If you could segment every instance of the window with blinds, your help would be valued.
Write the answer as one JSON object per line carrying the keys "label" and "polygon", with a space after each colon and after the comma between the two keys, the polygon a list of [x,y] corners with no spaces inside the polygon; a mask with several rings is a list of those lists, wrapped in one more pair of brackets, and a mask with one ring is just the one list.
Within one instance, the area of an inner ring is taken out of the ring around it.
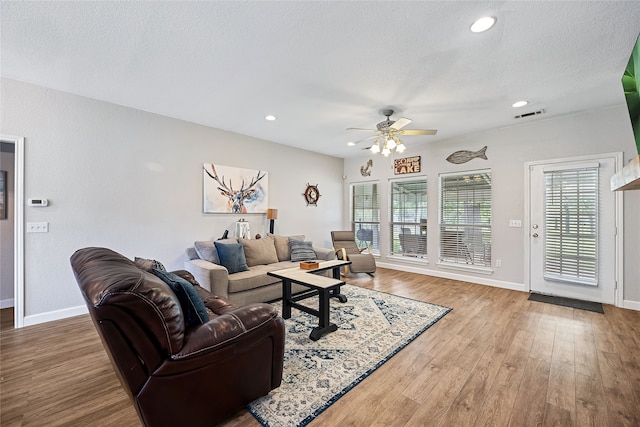
{"label": "window with blinds", "polygon": [[487,267],[491,267],[491,226],[492,218],[491,195],[491,170],[485,170],[462,173],[440,175],[440,247],[439,260],[443,263]]}
{"label": "window with blinds", "polygon": [[380,208],[380,203],[379,186],[377,182],[371,183],[360,183],[351,185],[352,203],[352,227],[356,236],[356,241],[359,247],[370,247],[373,254],[379,254]]}
{"label": "window with blinds", "polygon": [[598,165],[579,169],[567,170],[544,171],[545,188],[544,205],[544,278],[550,280],[557,280],[596,286],[598,274],[598,240],[597,236],[598,214]]}
{"label": "window with blinds", "polygon": [[399,255],[416,258],[426,258],[427,248],[427,182],[426,178],[405,180],[392,180],[390,184],[391,210],[390,214],[391,220],[390,226],[391,238],[390,254]]}

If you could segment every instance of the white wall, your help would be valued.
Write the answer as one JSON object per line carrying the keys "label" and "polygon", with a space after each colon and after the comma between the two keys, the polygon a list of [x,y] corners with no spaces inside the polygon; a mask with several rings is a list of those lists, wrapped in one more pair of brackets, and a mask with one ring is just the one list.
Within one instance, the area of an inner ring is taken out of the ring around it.
{"label": "white wall", "polygon": [[[624,151],[624,163],[637,155],[626,106],[622,106],[550,119],[536,118],[522,124],[438,142],[423,142],[429,137],[404,137],[408,148],[401,157],[420,155],[422,162],[422,175],[426,175],[428,184],[428,231],[430,236],[437,236],[438,214],[438,173],[492,168],[493,217],[492,232],[492,257],[494,272],[491,276],[465,272],[452,272],[437,266],[438,241],[432,238],[427,242],[428,265],[414,264],[387,259],[389,243],[387,233],[381,232],[381,262],[391,267],[516,289],[525,290],[524,228],[509,228],[509,219],[520,219],[525,224],[524,199],[524,163],[532,161]],[[627,306],[640,309],[640,196],[640,191],[624,192],[625,215],[624,230],[624,298]],[[349,226],[349,183],[377,180],[381,183],[382,223],[388,222],[388,179],[394,178],[391,159],[375,155],[371,177],[361,177],[360,169],[371,156],[345,160],[345,226]],[[444,159],[457,150],[478,150],[487,145],[487,160],[475,159],[460,165],[454,165]],[[495,259],[502,259],[502,267],[495,267]]]}
{"label": "white wall", "polygon": [[[25,324],[63,316],[84,305],[69,264],[69,258],[76,249],[89,246],[109,247],[128,257],[140,256],[158,259],[171,269],[183,268],[183,251],[195,241],[219,237],[226,227],[233,230],[234,222],[242,217],[250,221],[252,235],[264,232],[268,226],[264,215],[202,214],[202,163],[210,163],[269,171],[269,206],[278,209],[279,217],[275,224],[277,234],[304,234],[318,246],[330,247],[330,231],[342,225],[343,160],[240,135],[3,78],[1,82],[1,133],[25,136],[25,198],[36,197],[48,198],[51,204],[45,208],[25,207],[25,222],[49,221],[49,233],[25,233]],[[308,182],[318,185],[322,196],[317,207],[307,206],[302,194]],[[57,310],[62,312],[46,317]]]}
{"label": "white wall", "polygon": [[7,172],[7,180],[5,190],[7,193],[7,219],[0,220],[0,308],[12,307],[14,294],[14,263],[13,250],[14,238],[14,214],[13,210],[14,202],[14,161],[15,155],[11,152],[0,152],[0,170]]}

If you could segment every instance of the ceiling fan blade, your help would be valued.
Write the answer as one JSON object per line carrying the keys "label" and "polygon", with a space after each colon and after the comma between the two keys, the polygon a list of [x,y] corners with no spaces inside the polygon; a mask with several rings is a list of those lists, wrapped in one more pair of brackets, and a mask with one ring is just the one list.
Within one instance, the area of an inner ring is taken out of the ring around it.
{"label": "ceiling fan blade", "polygon": [[436,135],[437,131],[437,130],[414,129],[413,129],[410,129],[406,130],[400,130],[396,133],[398,134],[403,135]]}
{"label": "ceiling fan blade", "polygon": [[346,128],[346,130],[356,130],[373,131],[378,131],[375,129],[357,128],[351,127],[350,128]]}
{"label": "ceiling fan blade", "polygon": [[378,137],[378,134],[363,138],[357,141],[354,141],[354,144],[360,144],[362,142],[373,139]]}
{"label": "ceiling fan blade", "polygon": [[396,130],[398,130],[404,127],[412,122],[412,120],[407,118],[401,118],[397,120],[389,127]]}

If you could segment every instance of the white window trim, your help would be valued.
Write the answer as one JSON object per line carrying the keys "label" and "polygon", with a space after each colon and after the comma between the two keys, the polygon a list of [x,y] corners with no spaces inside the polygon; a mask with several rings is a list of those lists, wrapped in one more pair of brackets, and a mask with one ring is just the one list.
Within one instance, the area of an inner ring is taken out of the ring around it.
{"label": "white window trim", "polygon": [[[388,254],[386,258],[392,260],[404,261],[421,265],[428,264],[427,260],[428,256],[427,245],[428,247],[428,224],[425,245],[425,252],[424,256],[416,257],[399,253],[393,253],[391,247],[393,240],[391,235],[393,228],[393,195],[392,187],[394,183],[412,182],[424,180],[427,186],[427,200],[428,198],[428,180],[427,175],[421,174],[404,177],[396,177],[388,179],[388,192],[387,196],[388,204],[388,214],[389,216],[387,224],[388,227],[387,234],[390,238],[389,244],[387,248]],[[429,222],[429,217],[428,200],[427,202],[427,208],[425,212],[427,217],[427,225]]]}
{"label": "white window trim", "polygon": [[[379,180],[372,180],[368,181],[351,182],[349,185],[349,226],[353,228],[355,226],[356,222],[353,217],[354,209],[354,186],[362,185],[371,184],[369,185],[378,184],[378,194],[379,200],[378,199],[379,208],[378,206],[380,218],[377,223],[378,227],[378,239],[380,238],[381,229],[382,223],[382,208],[381,203],[382,203],[380,191],[381,189],[381,184]],[[379,258],[381,254],[379,253],[380,249],[376,250],[374,247],[369,247],[369,249],[375,258]],[[381,244],[380,240],[377,241],[379,248]],[[353,229],[354,233],[357,233],[357,230]]]}
{"label": "white window trim", "polygon": [[437,264],[440,268],[447,269],[463,271],[471,271],[482,274],[490,275],[494,273],[494,269],[487,267],[483,267],[471,265],[459,264],[450,263],[439,261],[438,260]]}
{"label": "white window trim", "polygon": [[[441,252],[441,238],[442,216],[442,178],[465,175],[472,175],[486,173],[491,174],[491,178],[493,182],[492,168],[486,168],[484,169],[468,170],[444,173],[438,174],[438,222],[437,226],[438,230],[438,242],[437,265],[443,268],[478,272],[484,274],[491,274],[495,271],[489,266],[481,266],[458,263],[444,261],[440,260]],[[492,218],[493,216],[493,190],[491,195],[492,211]],[[493,239],[493,220],[490,227],[491,233]]]}

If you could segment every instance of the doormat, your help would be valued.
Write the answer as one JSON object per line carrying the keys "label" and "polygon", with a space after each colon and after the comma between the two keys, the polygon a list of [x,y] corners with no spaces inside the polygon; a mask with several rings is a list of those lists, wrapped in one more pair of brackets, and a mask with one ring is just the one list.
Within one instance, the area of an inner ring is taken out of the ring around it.
{"label": "doormat", "polygon": [[[317,341],[309,340],[309,331],[318,324],[318,319],[304,312],[294,309],[291,318],[285,320],[286,332],[284,366],[282,385],[263,397],[249,404],[248,411],[265,427],[298,427],[305,426],[326,409],[449,312],[450,308],[350,285],[343,285],[340,292],[349,299],[346,303],[330,302],[330,320],[338,325],[338,330],[325,335]],[[317,298],[303,301],[304,305],[317,305]],[[277,302],[273,305],[280,309],[281,303]]]}
{"label": "doormat", "polygon": [[604,314],[603,308],[601,303],[580,300],[569,298],[546,295],[535,293],[530,293],[528,300],[533,301],[546,303],[595,312]]}

